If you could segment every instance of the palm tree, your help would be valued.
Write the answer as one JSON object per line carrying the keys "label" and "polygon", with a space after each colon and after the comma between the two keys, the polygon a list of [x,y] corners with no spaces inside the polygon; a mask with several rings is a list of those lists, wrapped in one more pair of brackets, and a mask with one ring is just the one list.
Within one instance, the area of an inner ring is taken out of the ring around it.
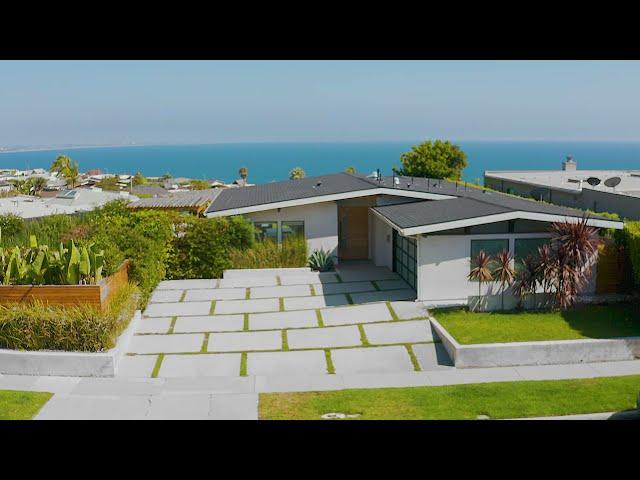
{"label": "palm tree", "polygon": [[71,161],[70,157],[63,155],[58,155],[50,167],[50,171],[53,172],[61,173],[70,167]]}
{"label": "palm tree", "polygon": [[71,184],[71,188],[74,188],[79,176],[79,168],[78,163],[74,161],[69,157],[65,155],[58,155],[52,164],[50,168],[50,172],[56,172],[61,175],[66,179],[68,184]]}
{"label": "palm tree", "polygon": [[31,179],[31,183],[34,190],[34,194],[38,194],[44,189],[47,184],[47,179],[46,179],[42,177],[34,177]]}
{"label": "palm tree", "polygon": [[306,175],[305,171],[300,167],[295,167],[290,171],[289,175],[289,179],[291,180],[304,178]]}
{"label": "palm tree", "polygon": [[351,166],[350,166],[345,169],[345,172],[351,174],[355,174],[356,172],[356,171],[355,167]]}
{"label": "palm tree", "polygon": [[481,250],[473,260],[471,264],[475,265],[469,273],[468,278],[473,281],[477,281],[479,290],[478,293],[478,302],[477,306],[479,306],[482,298],[481,292],[483,283],[491,281],[493,278],[492,272],[490,267],[491,261],[491,257]]}
{"label": "palm tree", "polygon": [[246,180],[246,179],[248,175],[248,168],[246,167],[241,167],[239,170],[239,175],[241,179]]}
{"label": "palm tree", "polygon": [[515,287],[520,299],[520,307],[524,308],[526,301],[526,296],[529,294],[535,294],[539,281],[539,277],[541,269],[539,264],[534,256],[529,255],[522,260],[522,265],[517,275],[515,283]]}
{"label": "palm tree", "polygon": [[501,291],[501,307],[504,312],[504,293],[507,287],[513,283],[515,277],[515,273],[512,262],[513,258],[512,254],[507,250],[502,250],[496,257],[497,266],[493,273],[495,280],[499,282]]}

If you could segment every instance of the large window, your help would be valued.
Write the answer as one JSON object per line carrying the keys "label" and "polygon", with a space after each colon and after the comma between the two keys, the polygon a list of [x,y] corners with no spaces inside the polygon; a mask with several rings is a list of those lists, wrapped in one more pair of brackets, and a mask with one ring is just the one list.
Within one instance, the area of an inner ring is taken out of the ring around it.
{"label": "large window", "polygon": [[264,221],[260,222],[254,222],[255,235],[257,240],[263,241],[268,239],[278,243],[278,223],[275,221]]}
{"label": "large window", "polygon": [[538,255],[538,248],[545,244],[549,242],[549,238],[528,238],[524,239],[516,239],[515,242],[514,255],[517,265],[523,259],[530,255],[534,256],[534,257]]}
{"label": "large window", "polygon": [[394,271],[414,289],[416,289],[417,277],[416,244],[416,240],[411,238],[401,236],[394,229],[393,234],[393,263]]}
{"label": "large window", "polygon": [[494,260],[497,255],[504,250],[509,250],[509,239],[488,239],[486,240],[471,240],[471,254],[470,269],[475,268],[474,260],[481,250],[493,258],[489,266],[492,272],[498,267],[497,262]]}
{"label": "large window", "polygon": [[299,236],[304,237],[304,221],[281,221],[282,235],[282,242],[286,241],[287,238]]}

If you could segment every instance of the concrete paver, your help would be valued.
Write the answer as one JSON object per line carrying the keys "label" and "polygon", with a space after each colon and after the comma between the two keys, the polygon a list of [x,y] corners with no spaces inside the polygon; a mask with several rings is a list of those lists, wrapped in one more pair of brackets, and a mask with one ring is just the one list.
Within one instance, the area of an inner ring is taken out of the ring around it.
{"label": "concrete paver", "polygon": [[129,353],[136,353],[140,354],[153,353],[172,353],[195,352],[199,352],[202,346],[204,339],[204,334],[176,334],[172,335],[137,335],[133,336],[128,349]]}
{"label": "concrete paver", "polygon": [[324,351],[320,350],[312,350],[308,351],[265,352],[259,353],[249,353],[247,359],[247,371],[248,375],[276,375],[299,374],[318,374],[327,373],[327,368]]}
{"label": "concrete paver", "polygon": [[332,283],[328,284],[312,284],[317,295],[328,295],[342,293],[355,293],[359,292],[376,291],[372,283],[368,281],[363,281],[359,282]]}
{"label": "concrete paver", "polygon": [[408,289],[403,289],[399,290],[389,290],[357,293],[351,294],[351,296],[355,304],[375,302],[381,302],[414,299],[416,295],[414,290]]}
{"label": "concrete paver", "polygon": [[284,304],[285,310],[298,310],[322,308],[349,304],[349,302],[344,294],[337,294],[335,295],[322,295],[307,297],[284,298]]}
{"label": "concrete paver", "polygon": [[200,289],[188,290],[183,301],[185,302],[200,301],[225,300],[242,299],[246,297],[246,288],[220,288],[218,289]]}
{"label": "concrete paver", "polygon": [[170,289],[179,290],[193,289],[208,288],[216,288],[218,283],[218,279],[189,279],[187,280],[167,280],[163,281],[157,286],[157,290],[172,290]]}
{"label": "concrete paver", "polygon": [[172,318],[168,317],[156,317],[152,318],[144,318],[140,321],[139,326],[136,333],[167,333],[170,327],[172,322]]}
{"label": "concrete paver", "polygon": [[144,312],[144,316],[149,317],[167,317],[178,316],[201,315],[205,315],[209,313],[211,306],[211,302],[179,302],[177,303],[167,303],[149,304]]}
{"label": "concrete paver", "polygon": [[158,376],[163,378],[170,377],[197,377],[220,376],[238,376],[240,373],[240,368],[241,354],[205,354],[183,355],[166,355],[163,360],[159,371]]}
{"label": "concrete paver", "polygon": [[118,364],[116,375],[116,378],[127,377],[127,378],[144,377],[150,378],[151,376],[157,360],[157,355],[140,355],[130,356],[126,355],[121,358]]}
{"label": "concrete paver", "polygon": [[270,298],[268,299],[229,300],[223,300],[216,302],[214,314],[235,314],[260,312],[279,311],[279,299],[275,298]]}
{"label": "concrete paver", "polygon": [[402,346],[388,346],[384,347],[375,347],[355,349],[345,349],[333,350],[331,354],[336,373],[344,374],[349,373],[367,373],[390,372],[409,372],[414,371],[414,368],[406,348]]}
{"label": "concrete paver", "polygon": [[280,331],[263,331],[259,332],[244,332],[222,333],[215,333],[210,335],[208,345],[208,351],[213,352],[236,351],[273,350],[280,350],[282,347],[282,335]]}
{"label": "concrete paver", "polygon": [[313,310],[302,310],[298,311],[291,311],[268,313],[263,313],[249,314],[249,330],[255,330],[280,329],[313,327],[318,326],[316,312]]}
{"label": "concrete paver", "polygon": [[208,315],[203,316],[177,317],[174,329],[174,333],[209,332],[243,331],[244,319],[242,315],[216,315],[212,316]]}
{"label": "concrete paver", "polygon": [[326,272],[312,272],[310,273],[300,274],[281,276],[281,285],[288,285],[315,284],[319,283],[323,284],[330,283],[337,283],[338,279],[334,273]]}
{"label": "concrete paver", "polygon": [[321,310],[324,325],[328,326],[374,322],[387,321],[391,321],[392,317],[385,303],[366,305],[357,305],[342,307],[326,309]]}
{"label": "concrete paver", "polygon": [[363,327],[367,336],[369,343],[374,345],[425,342],[433,341],[430,323],[428,320],[419,320],[417,321],[412,321],[390,322],[378,324],[366,325]]}
{"label": "concrete paver", "polygon": [[391,306],[399,319],[407,319],[421,318],[428,317],[428,313],[425,308],[422,307],[421,303],[413,301],[390,301]]}
{"label": "concrete paver", "polygon": [[184,291],[182,290],[157,290],[151,295],[149,303],[179,302]]}
{"label": "concrete paver", "polygon": [[289,286],[261,287],[255,287],[250,289],[250,298],[267,298],[290,297],[304,297],[312,295],[309,285],[291,285]]}
{"label": "concrete paver", "polygon": [[441,343],[432,343],[428,344],[412,345],[412,349],[423,371],[442,370],[449,370],[454,368],[454,366],[444,347]]}
{"label": "concrete paver", "polygon": [[345,326],[343,327],[321,328],[290,330],[287,333],[288,345],[290,349],[317,348],[342,347],[349,346],[358,346],[362,345],[358,328],[355,326]]}

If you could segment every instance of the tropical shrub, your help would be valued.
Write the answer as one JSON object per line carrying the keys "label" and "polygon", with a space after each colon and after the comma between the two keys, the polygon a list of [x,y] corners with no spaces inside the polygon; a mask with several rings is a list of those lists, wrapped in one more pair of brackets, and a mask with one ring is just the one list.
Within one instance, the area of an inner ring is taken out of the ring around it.
{"label": "tropical shrub", "polygon": [[172,279],[195,278],[219,278],[224,270],[233,267],[231,256],[232,250],[238,250],[244,254],[254,245],[254,231],[251,223],[242,217],[230,217],[207,219],[191,217],[182,217],[174,222],[175,234],[167,261],[167,278]]}
{"label": "tropical shrub", "polygon": [[487,253],[482,250],[481,249],[472,261],[472,267],[473,267],[468,275],[469,280],[478,282],[478,298],[477,309],[480,305],[480,301],[482,297],[481,292],[483,283],[493,281],[493,275],[491,266],[492,262],[492,258]]}
{"label": "tropical shrub", "polygon": [[54,350],[95,352],[107,350],[114,347],[117,338],[128,325],[133,316],[137,303],[138,289],[129,283],[119,288],[105,309],[101,310],[95,306],[85,305],[71,307],[49,305],[39,302],[0,305],[0,348],[20,350]]}
{"label": "tropical shrub", "polygon": [[0,216],[0,239],[2,236],[9,237],[14,236],[18,234],[23,231],[24,227],[24,220],[20,216],[13,214],[5,214]]}
{"label": "tropical shrub", "polygon": [[307,248],[306,241],[302,235],[284,239],[281,245],[272,240],[256,241],[251,248],[245,250],[234,248],[230,249],[230,256],[231,268],[240,269],[269,268],[287,268],[304,267],[307,263]]}
{"label": "tropical shrub", "polygon": [[102,278],[102,273],[104,262],[104,253],[98,250],[91,244],[78,248],[72,240],[67,243],[66,247],[61,243],[57,249],[51,249],[46,245],[38,245],[36,238],[32,236],[28,247],[14,247],[10,249],[0,248],[0,283],[7,285],[44,285],[60,285],[97,284]]}
{"label": "tropical shrub", "polygon": [[506,288],[510,286],[515,280],[515,270],[513,264],[513,256],[508,250],[504,250],[497,254],[495,261],[496,261],[496,266],[493,272],[493,279],[498,282],[500,286],[501,298],[501,305],[503,311],[504,309],[504,295]]}
{"label": "tropical shrub", "polygon": [[72,238],[77,241],[76,237],[64,236],[83,222],[82,215],[69,215],[57,214],[40,218],[25,220],[21,229],[15,233],[10,235],[3,229],[0,241],[0,245],[5,246],[25,245],[29,244],[31,235],[35,235],[40,243],[50,245],[58,245],[61,241],[65,242]]}
{"label": "tropical shrub", "polygon": [[312,252],[308,260],[308,265],[312,270],[322,272],[331,270],[333,267],[333,260],[330,252],[323,249],[319,249]]}

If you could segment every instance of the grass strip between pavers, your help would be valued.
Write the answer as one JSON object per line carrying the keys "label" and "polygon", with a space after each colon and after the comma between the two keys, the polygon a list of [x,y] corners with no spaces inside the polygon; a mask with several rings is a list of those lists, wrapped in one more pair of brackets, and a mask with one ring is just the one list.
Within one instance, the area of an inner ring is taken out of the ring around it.
{"label": "grass strip between pavers", "polygon": [[373,280],[369,282],[373,285],[373,286],[376,291],[381,291],[381,289],[377,283],[377,282]]}
{"label": "grass strip between pavers", "polygon": [[249,315],[248,313],[244,313],[243,316],[243,331],[249,331]]}
{"label": "grass strip between pavers", "polygon": [[248,355],[245,351],[241,354],[240,371],[240,376],[247,376],[247,365]]}
{"label": "grass strip between pavers", "polygon": [[171,319],[170,327],[169,328],[167,334],[173,334],[177,320],[177,316],[173,316]]}
{"label": "grass strip between pavers", "polygon": [[340,275],[336,273],[334,274],[337,280],[337,283],[343,283],[343,281]]}
{"label": "grass strip between pavers", "polygon": [[310,292],[311,296],[316,296],[316,292],[314,286],[311,284],[309,284]]}
{"label": "grass strip between pavers", "polygon": [[215,308],[216,304],[216,300],[213,300],[211,303],[210,312],[209,310],[209,315],[214,315]]}
{"label": "grass strip between pavers", "polygon": [[276,280],[277,286],[282,286],[282,284],[281,279],[279,275],[276,275]]}
{"label": "grass strip between pavers", "polygon": [[157,378],[161,367],[161,365],[165,355],[164,353],[159,353],[151,375],[152,378]]}
{"label": "grass strip between pavers", "polygon": [[289,350],[287,333],[287,329],[283,329],[281,334],[282,338],[282,351],[287,351]]}
{"label": "grass strip between pavers", "polygon": [[364,327],[362,324],[358,324],[358,328],[360,335],[360,339],[363,346],[368,346],[370,345],[365,332]]}
{"label": "grass strip between pavers", "polygon": [[187,292],[185,289],[181,295],[180,300],[179,298],[179,302],[183,302]]}
{"label": "grass strip between pavers", "polygon": [[494,419],[537,417],[624,411],[635,409],[640,381],[640,375],[562,380],[522,381],[396,388],[362,389],[350,389],[333,391],[259,394],[259,418],[264,419],[321,419],[321,415],[331,412],[340,412],[348,414],[359,414],[358,420],[473,420],[482,415]]}
{"label": "grass strip between pavers", "polygon": [[324,324],[321,311],[320,309],[315,309],[318,325],[318,327],[324,327]]}
{"label": "grass strip between pavers", "polygon": [[353,298],[352,298],[350,293],[345,293],[345,296],[348,302],[348,304],[353,305],[354,303]]}
{"label": "grass strip between pavers", "polygon": [[326,363],[327,365],[327,373],[330,374],[335,374],[335,368],[332,359],[331,354],[331,350],[329,349],[324,349]]}
{"label": "grass strip between pavers", "polygon": [[285,310],[284,303],[284,299],[283,297],[279,297],[279,310],[280,312],[284,312]]}
{"label": "grass strip between pavers", "polygon": [[251,288],[247,287],[245,293],[245,300],[251,299],[250,298],[250,289]]}
{"label": "grass strip between pavers", "polygon": [[399,319],[398,315],[396,313],[392,307],[390,301],[386,301],[388,302],[385,302],[389,311],[393,321],[398,321]]}
{"label": "grass strip between pavers", "polygon": [[406,344],[404,345],[408,353],[414,368],[414,370],[418,372],[422,370],[411,344]]}
{"label": "grass strip between pavers", "polygon": [[204,334],[204,337],[200,352],[201,353],[207,353],[207,349],[210,335],[208,332]]}

